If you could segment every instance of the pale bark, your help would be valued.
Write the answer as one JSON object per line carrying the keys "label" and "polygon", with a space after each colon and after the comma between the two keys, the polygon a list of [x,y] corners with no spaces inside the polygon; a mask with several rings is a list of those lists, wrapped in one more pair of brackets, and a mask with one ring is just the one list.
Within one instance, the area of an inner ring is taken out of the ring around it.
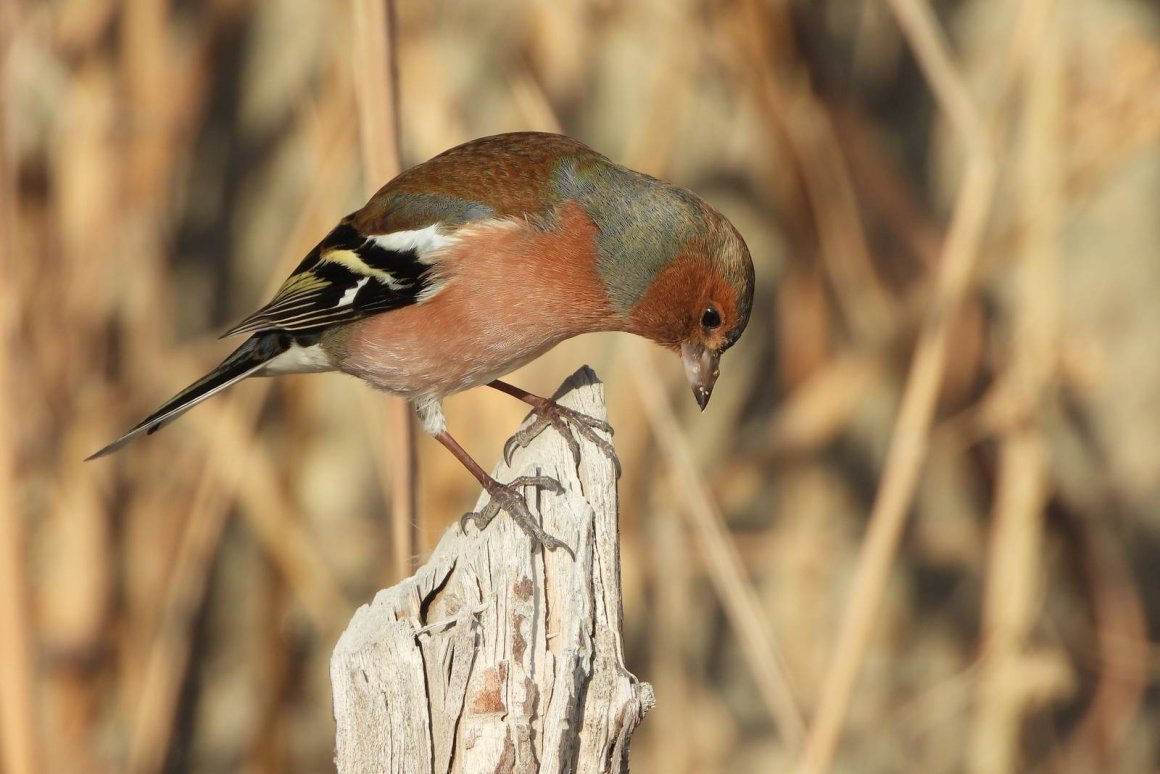
{"label": "pale bark", "polygon": [[[520,475],[549,475],[565,487],[563,495],[528,491],[529,503],[547,531],[575,550],[575,560],[564,551],[544,552],[503,512],[485,529],[450,527],[429,559],[411,578],[378,593],[372,604],[360,607],[336,646],[331,663],[336,729],[336,763],[340,774],[372,772],[626,772],[630,736],[654,702],[651,686],[637,681],[624,667],[615,465],[598,448],[581,438],[582,460],[578,469],[564,440],[550,427],[514,456],[511,468],[501,462],[492,474],[502,482]],[[560,403],[604,420],[603,387],[591,370],[583,367],[560,388]]]}

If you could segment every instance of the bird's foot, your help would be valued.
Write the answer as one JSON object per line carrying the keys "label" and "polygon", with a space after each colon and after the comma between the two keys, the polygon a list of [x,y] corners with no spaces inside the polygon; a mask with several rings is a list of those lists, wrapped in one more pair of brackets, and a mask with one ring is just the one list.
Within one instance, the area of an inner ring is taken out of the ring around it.
{"label": "bird's foot", "polygon": [[567,443],[578,468],[581,461],[581,450],[577,436],[583,437],[603,452],[615,465],[617,478],[621,475],[620,462],[611,443],[596,432],[598,431],[612,435],[614,431],[609,423],[561,405],[554,400],[540,399],[543,403],[533,404],[535,417],[531,424],[519,430],[506,442],[503,450],[505,461],[510,465],[515,450],[526,446],[549,426],[556,430]]}
{"label": "bird's foot", "polygon": [[561,547],[574,559],[575,555],[570,547],[562,541],[546,532],[532,514],[520,489],[529,486],[549,491],[555,494],[562,494],[565,490],[559,482],[549,476],[521,476],[506,484],[493,480],[484,486],[490,497],[486,505],[478,512],[470,512],[463,515],[460,520],[460,527],[465,533],[467,522],[473,522],[480,531],[484,530],[501,510],[506,511],[531,539],[533,543],[553,551]]}

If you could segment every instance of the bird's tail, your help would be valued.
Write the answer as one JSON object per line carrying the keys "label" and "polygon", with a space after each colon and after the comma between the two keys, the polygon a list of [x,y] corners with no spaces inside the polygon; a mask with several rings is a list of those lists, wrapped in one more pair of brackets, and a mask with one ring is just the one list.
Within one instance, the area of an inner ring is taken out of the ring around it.
{"label": "bird's tail", "polygon": [[257,373],[274,359],[286,352],[295,344],[292,336],[284,332],[272,331],[257,334],[251,337],[212,371],[183,390],[120,438],[88,457],[86,461],[98,458],[113,453],[141,434],[151,434],[199,403],[241,380]]}

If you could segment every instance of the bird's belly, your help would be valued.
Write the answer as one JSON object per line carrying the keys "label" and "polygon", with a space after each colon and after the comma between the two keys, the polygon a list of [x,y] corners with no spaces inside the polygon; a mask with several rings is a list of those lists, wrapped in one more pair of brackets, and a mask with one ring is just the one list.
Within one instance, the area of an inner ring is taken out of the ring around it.
{"label": "bird's belly", "polygon": [[553,346],[553,342],[529,351],[494,353],[485,346],[473,348],[430,348],[422,352],[406,351],[392,346],[372,345],[370,358],[358,358],[347,363],[344,369],[382,389],[409,397],[440,397],[491,382],[535,359]]}
{"label": "bird's belly", "polygon": [[427,305],[418,305],[394,311],[355,323],[322,343],[341,370],[366,380],[378,388],[412,398],[440,397],[491,382],[535,359],[572,334],[525,317],[515,324],[500,324],[498,316],[469,316],[469,310],[438,309],[434,300]]}

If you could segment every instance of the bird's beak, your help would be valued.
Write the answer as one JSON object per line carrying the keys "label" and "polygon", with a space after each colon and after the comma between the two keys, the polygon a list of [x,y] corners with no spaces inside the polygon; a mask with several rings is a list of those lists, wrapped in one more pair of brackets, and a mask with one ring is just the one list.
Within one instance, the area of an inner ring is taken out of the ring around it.
{"label": "bird's beak", "polygon": [[682,360],[689,384],[702,411],[706,408],[719,373],[719,355],[709,350],[700,344],[690,343],[683,343],[681,349]]}

